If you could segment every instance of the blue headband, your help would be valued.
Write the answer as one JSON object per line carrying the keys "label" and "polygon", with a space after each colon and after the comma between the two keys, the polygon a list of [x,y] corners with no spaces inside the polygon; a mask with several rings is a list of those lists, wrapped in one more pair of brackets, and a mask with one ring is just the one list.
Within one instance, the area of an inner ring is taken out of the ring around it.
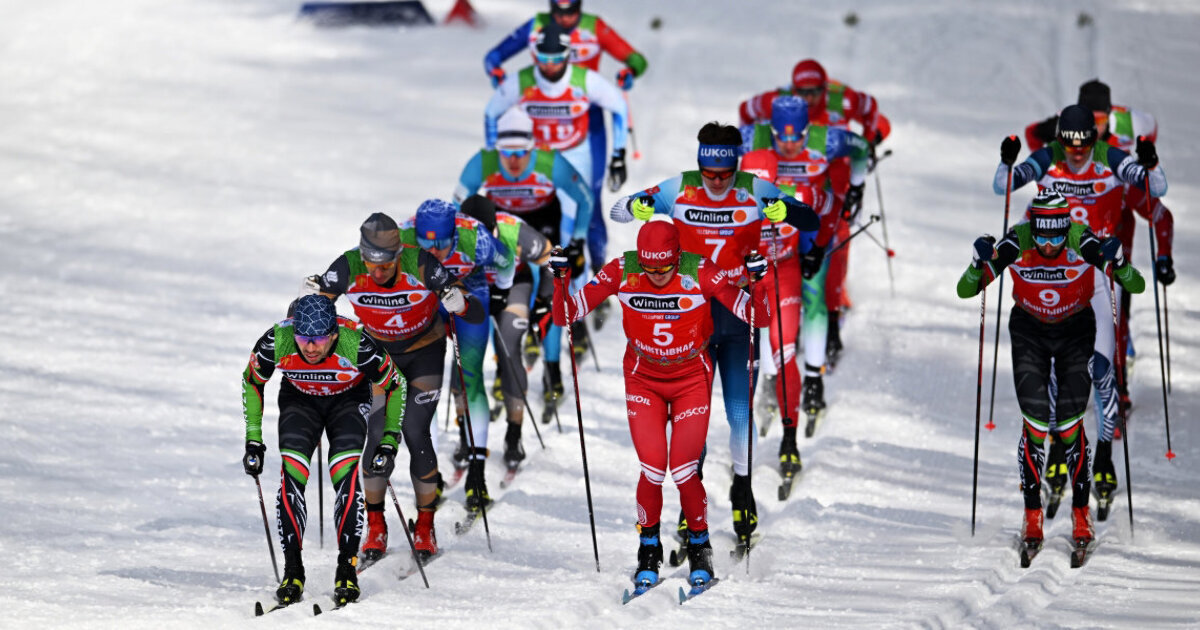
{"label": "blue headband", "polygon": [[738,147],[733,145],[718,145],[700,144],[698,151],[698,162],[701,168],[732,168],[736,169],[738,164]]}

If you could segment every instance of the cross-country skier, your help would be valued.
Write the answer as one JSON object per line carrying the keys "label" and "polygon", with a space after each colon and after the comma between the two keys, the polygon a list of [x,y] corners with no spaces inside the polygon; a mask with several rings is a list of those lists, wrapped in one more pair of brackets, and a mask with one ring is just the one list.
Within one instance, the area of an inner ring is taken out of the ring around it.
{"label": "cross-country skier", "polygon": [[[404,441],[410,454],[409,470],[418,512],[413,539],[419,554],[426,558],[438,553],[434,517],[443,485],[430,429],[441,393],[445,365],[446,327],[439,313],[439,305],[471,322],[480,323],[485,318],[483,304],[431,254],[417,248],[402,248],[397,222],[384,213],[372,213],[361,226],[359,246],[348,250],[332,262],[323,274],[309,278],[312,289],[334,300],[344,294],[360,320],[363,331],[388,355],[409,384],[403,403],[405,412]],[[388,531],[384,509],[388,479],[393,471],[391,459],[383,469],[363,468],[368,533],[362,547],[363,562],[374,563],[387,552]],[[377,394],[368,426],[365,454],[373,453],[383,434],[386,405]]]}
{"label": "cross-country skier", "polygon": [[[573,276],[583,282],[585,240],[594,205],[585,180],[557,150],[535,148],[533,120],[519,107],[512,107],[498,119],[495,148],[480,150],[464,167],[454,194],[455,202],[461,204],[471,195],[477,193],[485,195],[503,211],[520,218],[566,251],[576,266]],[[544,333],[544,393],[546,408],[551,411],[563,395],[560,363],[562,331],[551,325]],[[572,331],[580,350],[589,343],[585,325],[579,321]],[[548,413],[542,418],[547,421],[552,413]]]}
{"label": "cross-country skier", "polygon": [[[1047,188],[1039,193],[1031,205],[1029,221],[1015,224],[997,245],[992,236],[982,236],[975,241],[973,262],[962,275],[956,288],[959,296],[966,299],[978,294],[1008,266],[1013,280],[1013,305],[1009,320],[1015,388],[1024,423],[1017,453],[1025,508],[1021,538],[1033,553],[1041,546],[1043,518],[1040,477],[1045,456],[1044,442],[1048,434],[1063,445],[1072,488],[1073,537],[1078,547],[1086,548],[1094,536],[1089,501],[1088,443],[1082,420],[1091,386],[1088,364],[1092,357],[1098,318],[1104,313],[1093,311],[1091,299],[1096,284],[1091,276],[1111,271],[1117,282],[1133,293],[1144,291],[1144,281],[1136,269],[1124,259],[1118,239],[1112,238],[1102,241],[1082,223],[1072,221],[1067,199]],[[1057,395],[1052,402],[1050,384],[1052,373],[1057,379]],[[1058,419],[1055,427],[1050,425],[1051,402]]]}
{"label": "cross-country skier", "polygon": [[360,592],[356,577],[357,555],[363,527],[363,498],[358,483],[358,471],[371,405],[371,385],[383,390],[385,418],[381,441],[372,452],[372,461],[391,461],[400,440],[406,385],[387,354],[350,320],[339,319],[332,301],[321,295],[304,295],[294,304],[294,316],[271,327],[257,342],[242,377],[245,426],[244,472],[257,477],[262,471],[266,449],[262,434],[263,396],[266,383],[278,367],[284,379],[279,392],[278,444],[282,460],[280,489],[276,501],[279,538],[285,560],[283,579],[274,596],[284,606],[301,600],[305,581],[301,550],[307,519],[305,492],[312,455],[324,432],[330,443],[328,467],[335,490],[334,514],[338,547],[334,595],[339,604],[356,600]]}
{"label": "cross-country skier", "polygon": [[[625,65],[615,76],[615,82],[624,91],[632,90],[634,79],[644,75],[648,64],[644,56],[632,47],[598,15],[582,12],[582,0],[550,0],[548,13],[539,13],[516,29],[485,56],[484,67],[495,88],[506,78],[501,66],[506,60],[535,45],[540,31],[552,21],[570,36],[571,63],[598,72],[603,52]],[[588,111],[588,133],[591,150],[592,172],[589,177],[596,206],[600,205],[607,147],[607,140],[602,107],[592,104]],[[591,215],[587,236],[588,251],[594,274],[606,259],[607,232],[602,212]],[[597,311],[597,318],[608,305],[606,301]]]}
{"label": "cross-country skier", "polygon": [[[1113,237],[1125,194],[1124,187],[1143,188],[1148,174],[1153,198],[1166,193],[1167,181],[1157,162],[1153,141],[1139,141],[1138,158],[1099,140],[1092,112],[1081,105],[1071,105],[1063,109],[1058,119],[1056,140],[1035,151],[1021,164],[1013,166],[1021,144],[1014,136],[1002,141],[1001,161],[996,170],[993,187],[996,194],[1005,194],[1008,170],[1012,169],[1012,189],[1016,189],[1035,180],[1040,190],[1050,189],[1062,194],[1071,206],[1071,219],[1085,224],[1100,238]],[[1111,317],[1101,316],[1095,326],[1095,351],[1090,363],[1092,382],[1096,390],[1096,413],[1099,439],[1094,467],[1102,477],[1096,488],[1104,503],[1116,488],[1115,470],[1111,457],[1113,435],[1118,413],[1118,401],[1114,365],[1115,343],[1115,327]],[[1094,311],[1102,314],[1110,311],[1111,291],[1107,279],[1095,277],[1095,290],[1091,293]],[[1046,475],[1054,494],[1061,496],[1063,464],[1060,447],[1052,447],[1049,460],[1052,468]]]}
{"label": "cross-country skier", "polygon": [[[669,473],[678,489],[688,528],[689,581],[695,585],[706,584],[714,577],[708,528],[706,492],[697,471],[706,439],[713,384],[713,368],[706,350],[713,330],[713,315],[707,303],[720,302],[726,311],[743,322],[766,321],[770,311],[763,282],[751,282],[752,295],[726,281],[726,271],[701,255],[681,250],[679,231],[670,219],[645,223],[638,232],[637,249],[609,262],[582,290],[570,296],[556,283],[553,305],[555,321],[561,325],[581,318],[609,296],[618,296],[623,309],[623,328],[628,341],[624,358],[625,394],[630,434],[641,465],[636,494],[640,542],[634,583],[643,589],[656,584],[663,557],[660,533],[663,482]],[[760,280],[766,269],[766,260],[752,252],[738,274]],[[556,277],[565,278],[569,265],[560,248],[551,260]]]}
{"label": "cross-country skier", "polygon": [[[726,281],[738,287],[746,286],[748,279],[743,268],[744,257],[757,249],[763,217],[780,222],[789,212],[780,197],[787,197],[773,183],[738,170],[738,152],[741,136],[735,127],[710,121],[698,133],[698,169],[685,172],[632,195],[617,200],[609,215],[614,221],[625,223],[634,219],[647,220],[657,213],[672,217],[678,226],[683,250],[701,254],[725,271]],[[749,327],[717,301],[710,304],[715,329],[707,351],[720,372],[727,420],[730,426],[730,446],[734,472],[730,493],[735,531],[742,542],[747,544],[757,525],[756,505],[750,481],[749,453],[757,433],[748,429],[751,422],[751,385],[746,372],[748,367],[753,378],[757,378],[757,356],[747,365],[751,344],[757,349],[759,331]],[[812,219],[810,229],[814,234],[819,222],[811,208],[804,206],[806,217]]]}
{"label": "cross-country skier", "polygon": [[[420,204],[415,215],[400,226],[401,243],[407,248],[419,248],[431,254],[448,270],[483,304],[491,303],[484,269],[489,265],[501,265],[506,252],[482,223],[461,213],[452,202],[430,198]],[[467,468],[466,503],[468,510],[479,510],[491,501],[486,488],[485,474],[487,433],[490,412],[483,381],[483,363],[490,325],[486,318],[472,321],[451,313],[464,383],[459,382],[457,369],[451,371],[451,388],[456,394],[461,440],[454,457],[456,468]],[[470,413],[472,437],[466,436],[465,413]],[[458,395],[465,390],[465,401]],[[474,451],[469,447],[473,439]]]}
{"label": "cross-country skier", "polygon": [[[461,208],[463,213],[481,222],[506,249],[500,264],[487,267],[490,301],[489,312],[497,328],[492,332],[499,340],[494,349],[498,357],[497,369],[505,403],[507,423],[504,456],[506,466],[511,470],[516,468],[525,457],[521,436],[525,408],[524,404],[528,380],[519,355],[521,339],[528,327],[530,307],[534,297],[533,274],[549,260],[552,244],[550,240],[516,216],[503,212],[497,212],[495,204],[485,196],[473,195],[464,201]],[[547,298],[553,293],[552,285],[548,283],[541,287]]]}

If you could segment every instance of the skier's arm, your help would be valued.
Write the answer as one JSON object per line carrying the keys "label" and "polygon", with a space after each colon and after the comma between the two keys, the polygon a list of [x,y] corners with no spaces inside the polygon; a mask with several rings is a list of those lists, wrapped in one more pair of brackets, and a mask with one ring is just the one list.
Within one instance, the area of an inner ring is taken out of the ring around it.
{"label": "skier's arm", "polygon": [[[1021,163],[1013,167],[1012,189],[1016,190],[1028,183],[1040,179],[1049,168],[1052,160],[1052,153],[1049,147],[1042,147],[1032,153]],[[1001,162],[998,166],[994,176],[993,187],[995,194],[1004,195],[1006,190],[1008,166]]]}
{"label": "skier's arm", "polygon": [[589,101],[609,111],[612,116],[612,152],[625,149],[627,138],[627,124],[628,108],[624,95],[618,87],[604,78],[598,72],[587,71],[585,87]]}
{"label": "skier's arm", "polygon": [[1139,215],[1152,223],[1155,236],[1156,248],[1156,254],[1160,257],[1172,257],[1173,232],[1173,215],[1160,199],[1154,198],[1150,199],[1150,208],[1146,207],[1144,192],[1140,190],[1132,191],[1138,193],[1131,198],[1127,193],[1126,202]]}
{"label": "skier's arm", "polygon": [[565,193],[576,205],[574,216],[569,225],[566,211],[564,212],[560,232],[563,236],[569,239],[585,239],[594,209],[591,190],[571,163],[556,151],[552,173],[553,181],[557,189]]}
{"label": "skier's arm", "polygon": [[[1102,240],[1081,224],[1072,225],[1070,241],[1083,260],[1097,267],[1106,274],[1111,272],[1115,280],[1127,291],[1132,294],[1139,294],[1145,291],[1145,280],[1138,270],[1124,258],[1122,246],[1118,238],[1112,237]],[[1078,244],[1074,245],[1076,239],[1078,239]]]}
{"label": "skier's arm", "polygon": [[495,144],[497,132],[497,121],[510,107],[518,102],[520,98],[519,89],[519,78],[515,75],[504,80],[497,88],[486,106],[484,115],[485,131],[485,148],[492,149]]}
{"label": "skier's arm", "polygon": [[394,447],[398,445],[400,432],[402,427],[407,389],[407,381],[395,366],[387,352],[377,346],[370,336],[363,334],[360,338],[358,353],[358,367],[375,388],[382,389],[385,399],[385,426],[380,444],[389,444]]}
{"label": "skier's arm", "polygon": [[448,289],[452,287],[462,292],[466,305],[466,310],[457,317],[470,324],[478,324],[483,322],[487,314],[487,310],[478,297],[471,293],[465,284],[440,263],[434,255],[422,249],[418,256],[418,263],[422,276],[422,283],[436,295],[441,296]]}
{"label": "skier's arm", "polygon": [[1039,149],[1053,141],[1055,137],[1055,133],[1057,126],[1058,116],[1054,115],[1044,120],[1038,122],[1032,123],[1025,128],[1025,133],[1026,145],[1031,152]]}
{"label": "skier's arm", "polygon": [[453,200],[455,204],[461,207],[462,202],[469,197],[477,192],[482,185],[483,181],[482,170],[482,152],[477,152],[468,162],[464,167],[462,171],[457,185],[453,193]]}
{"label": "skier's arm", "polygon": [[716,299],[738,318],[747,323],[751,323],[751,308],[753,308],[753,321],[756,326],[763,326],[770,321],[771,314],[766,283],[760,281],[751,284],[752,293],[747,292],[730,283],[724,270],[717,269],[706,261],[702,261],[698,270],[701,287],[707,299]]}
{"label": "skier's arm", "polygon": [[[674,196],[668,197],[666,191],[679,191],[682,178],[682,174],[661,182],[655,186],[618,199],[610,209],[610,218],[614,221],[620,223],[628,223],[634,219],[631,207],[633,200],[639,197],[649,197],[653,198],[654,213],[669,214],[673,211],[674,201]],[[777,192],[774,196],[778,196]]]}
{"label": "skier's arm", "polygon": [[779,94],[779,90],[771,90],[756,95],[742,102],[739,107],[739,115],[741,123],[745,125],[758,123],[769,120],[771,114],[773,101]]}
{"label": "skier's arm", "polygon": [[621,259],[614,259],[608,263],[580,290],[571,295],[566,294],[566,282],[562,279],[554,278],[554,293],[552,301],[553,322],[560,326],[583,319],[595,306],[618,292],[622,269]]}
{"label": "skier's arm", "polygon": [[330,264],[325,273],[317,277],[317,287],[319,292],[334,301],[340,296],[345,293],[349,286],[350,270],[346,255],[339,257]]}
{"label": "skier's arm", "polygon": [[248,364],[243,373],[242,382],[242,398],[246,440],[262,443],[262,433],[263,401],[265,384],[271,376],[275,368],[275,350],[274,327],[272,327],[256,343]]}
{"label": "skier's arm", "polygon": [[601,48],[615,59],[625,64],[633,73],[635,77],[639,77],[645,73],[648,64],[644,56],[630,45],[613,29],[612,29],[602,18],[596,17],[595,33]]}
{"label": "skier's arm", "polygon": [[831,160],[843,157],[849,157],[851,168],[849,181],[851,185],[858,186],[863,184],[867,172],[870,147],[866,139],[858,134],[839,128],[829,128],[826,143],[826,156]]}
{"label": "skier's arm", "polygon": [[885,136],[881,125],[881,116],[878,110],[878,102],[869,94],[846,87],[845,94],[849,101],[849,118],[858,122],[862,126],[863,132],[862,136],[872,143],[877,143],[883,140]]}
{"label": "skier's arm", "polygon": [[1009,231],[1001,242],[995,245],[993,258],[986,260],[981,260],[978,267],[974,263],[968,266],[958,281],[957,293],[960,298],[969,298],[977,294],[1000,275],[1006,267],[1019,258],[1021,254],[1021,249],[1015,228]]}
{"label": "skier's arm", "polygon": [[1108,151],[1108,164],[1115,165],[1113,172],[1122,183],[1126,183],[1143,190],[1145,189],[1147,174],[1149,176],[1150,192],[1151,197],[1161,197],[1167,193],[1167,181],[1160,164],[1148,170],[1139,163],[1137,157],[1121,149],[1109,146]]}
{"label": "skier's arm", "polygon": [[553,245],[548,238],[539,231],[521,220],[519,225],[517,254],[522,261],[531,266],[541,267],[547,263]]}
{"label": "skier's arm", "polygon": [[501,66],[507,60],[528,47],[530,34],[534,20],[531,19],[523,23],[486,54],[484,60],[484,68],[487,75],[492,76],[493,71]]}

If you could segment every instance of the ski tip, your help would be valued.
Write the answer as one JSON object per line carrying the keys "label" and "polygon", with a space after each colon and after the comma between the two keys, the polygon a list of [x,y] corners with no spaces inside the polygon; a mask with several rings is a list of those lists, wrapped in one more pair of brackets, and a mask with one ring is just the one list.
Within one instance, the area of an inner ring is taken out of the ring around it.
{"label": "ski tip", "polygon": [[255,606],[254,611],[256,617],[261,616],[265,614],[264,608],[260,602],[255,602]]}
{"label": "ski tip", "polygon": [[678,594],[679,602],[682,606],[687,600],[687,594],[683,587],[679,587]]}
{"label": "ski tip", "polygon": [[622,605],[628,604],[628,603],[632,598],[628,589],[625,589],[622,595],[621,601]]}
{"label": "ski tip", "polygon": [[318,604],[313,604],[313,615],[316,616],[320,615],[323,611],[322,610]]}

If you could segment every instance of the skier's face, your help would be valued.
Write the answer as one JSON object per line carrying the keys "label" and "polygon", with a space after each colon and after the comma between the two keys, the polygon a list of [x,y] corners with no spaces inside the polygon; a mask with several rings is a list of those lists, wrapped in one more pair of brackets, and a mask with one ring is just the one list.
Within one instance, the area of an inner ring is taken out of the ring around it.
{"label": "skier's face", "polygon": [[736,169],[730,168],[724,168],[712,169],[701,167],[700,172],[704,186],[711,195],[718,196],[725,194],[733,185]]}
{"label": "skier's face", "polygon": [[556,23],[566,31],[572,31],[578,24],[581,17],[581,11],[577,10],[573,11],[556,11],[552,13],[553,18]]}
{"label": "skier's face", "polygon": [[498,149],[501,165],[507,175],[514,178],[518,176],[525,171],[529,164],[531,159],[531,151],[528,149]]}
{"label": "skier's face", "polygon": [[373,263],[368,261],[364,261],[366,267],[370,276],[375,283],[381,285],[389,283],[395,277],[397,266],[396,261],[382,263]]}
{"label": "skier's face", "polygon": [[308,364],[318,364],[329,355],[337,339],[337,332],[330,335],[324,335],[315,337],[311,337],[296,335],[295,339],[300,351],[302,357]]}
{"label": "skier's face", "polygon": [[825,86],[823,85],[801,87],[794,89],[795,94],[804,100],[810,110],[818,109],[818,105],[823,104],[825,93]]}
{"label": "skier's face", "polygon": [[1043,257],[1049,259],[1053,259],[1058,257],[1066,246],[1066,236],[1062,235],[1050,237],[1041,235],[1034,235],[1035,246],[1039,254]]}
{"label": "skier's face", "polygon": [[644,268],[645,273],[647,277],[654,286],[660,288],[666,286],[673,278],[676,272],[676,266],[673,264],[671,265],[659,268]]}
{"label": "skier's face", "polygon": [[1090,161],[1093,148],[1094,145],[1088,145],[1079,147],[1063,146],[1068,165],[1072,170],[1077,172],[1085,166]]}
{"label": "skier's face", "polygon": [[1109,117],[1109,112],[1102,110],[1093,110],[1095,126],[1098,138],[1104,138],[1108,131]]}
{"label": "skier's face", "polygon": [[552,54],[534,53],[535,65],[540,73],[550,82],[556,82],[563,77],[567,68],[570,51],[559,54]]}
{"label": "skier's face", "polygon": [[800,156],[804,150],[805,140],[803,136],[797,138],[793,140],[784,140],[777,136],[775,144],[777,152],[779,156],[788,159],[794,159]]}

